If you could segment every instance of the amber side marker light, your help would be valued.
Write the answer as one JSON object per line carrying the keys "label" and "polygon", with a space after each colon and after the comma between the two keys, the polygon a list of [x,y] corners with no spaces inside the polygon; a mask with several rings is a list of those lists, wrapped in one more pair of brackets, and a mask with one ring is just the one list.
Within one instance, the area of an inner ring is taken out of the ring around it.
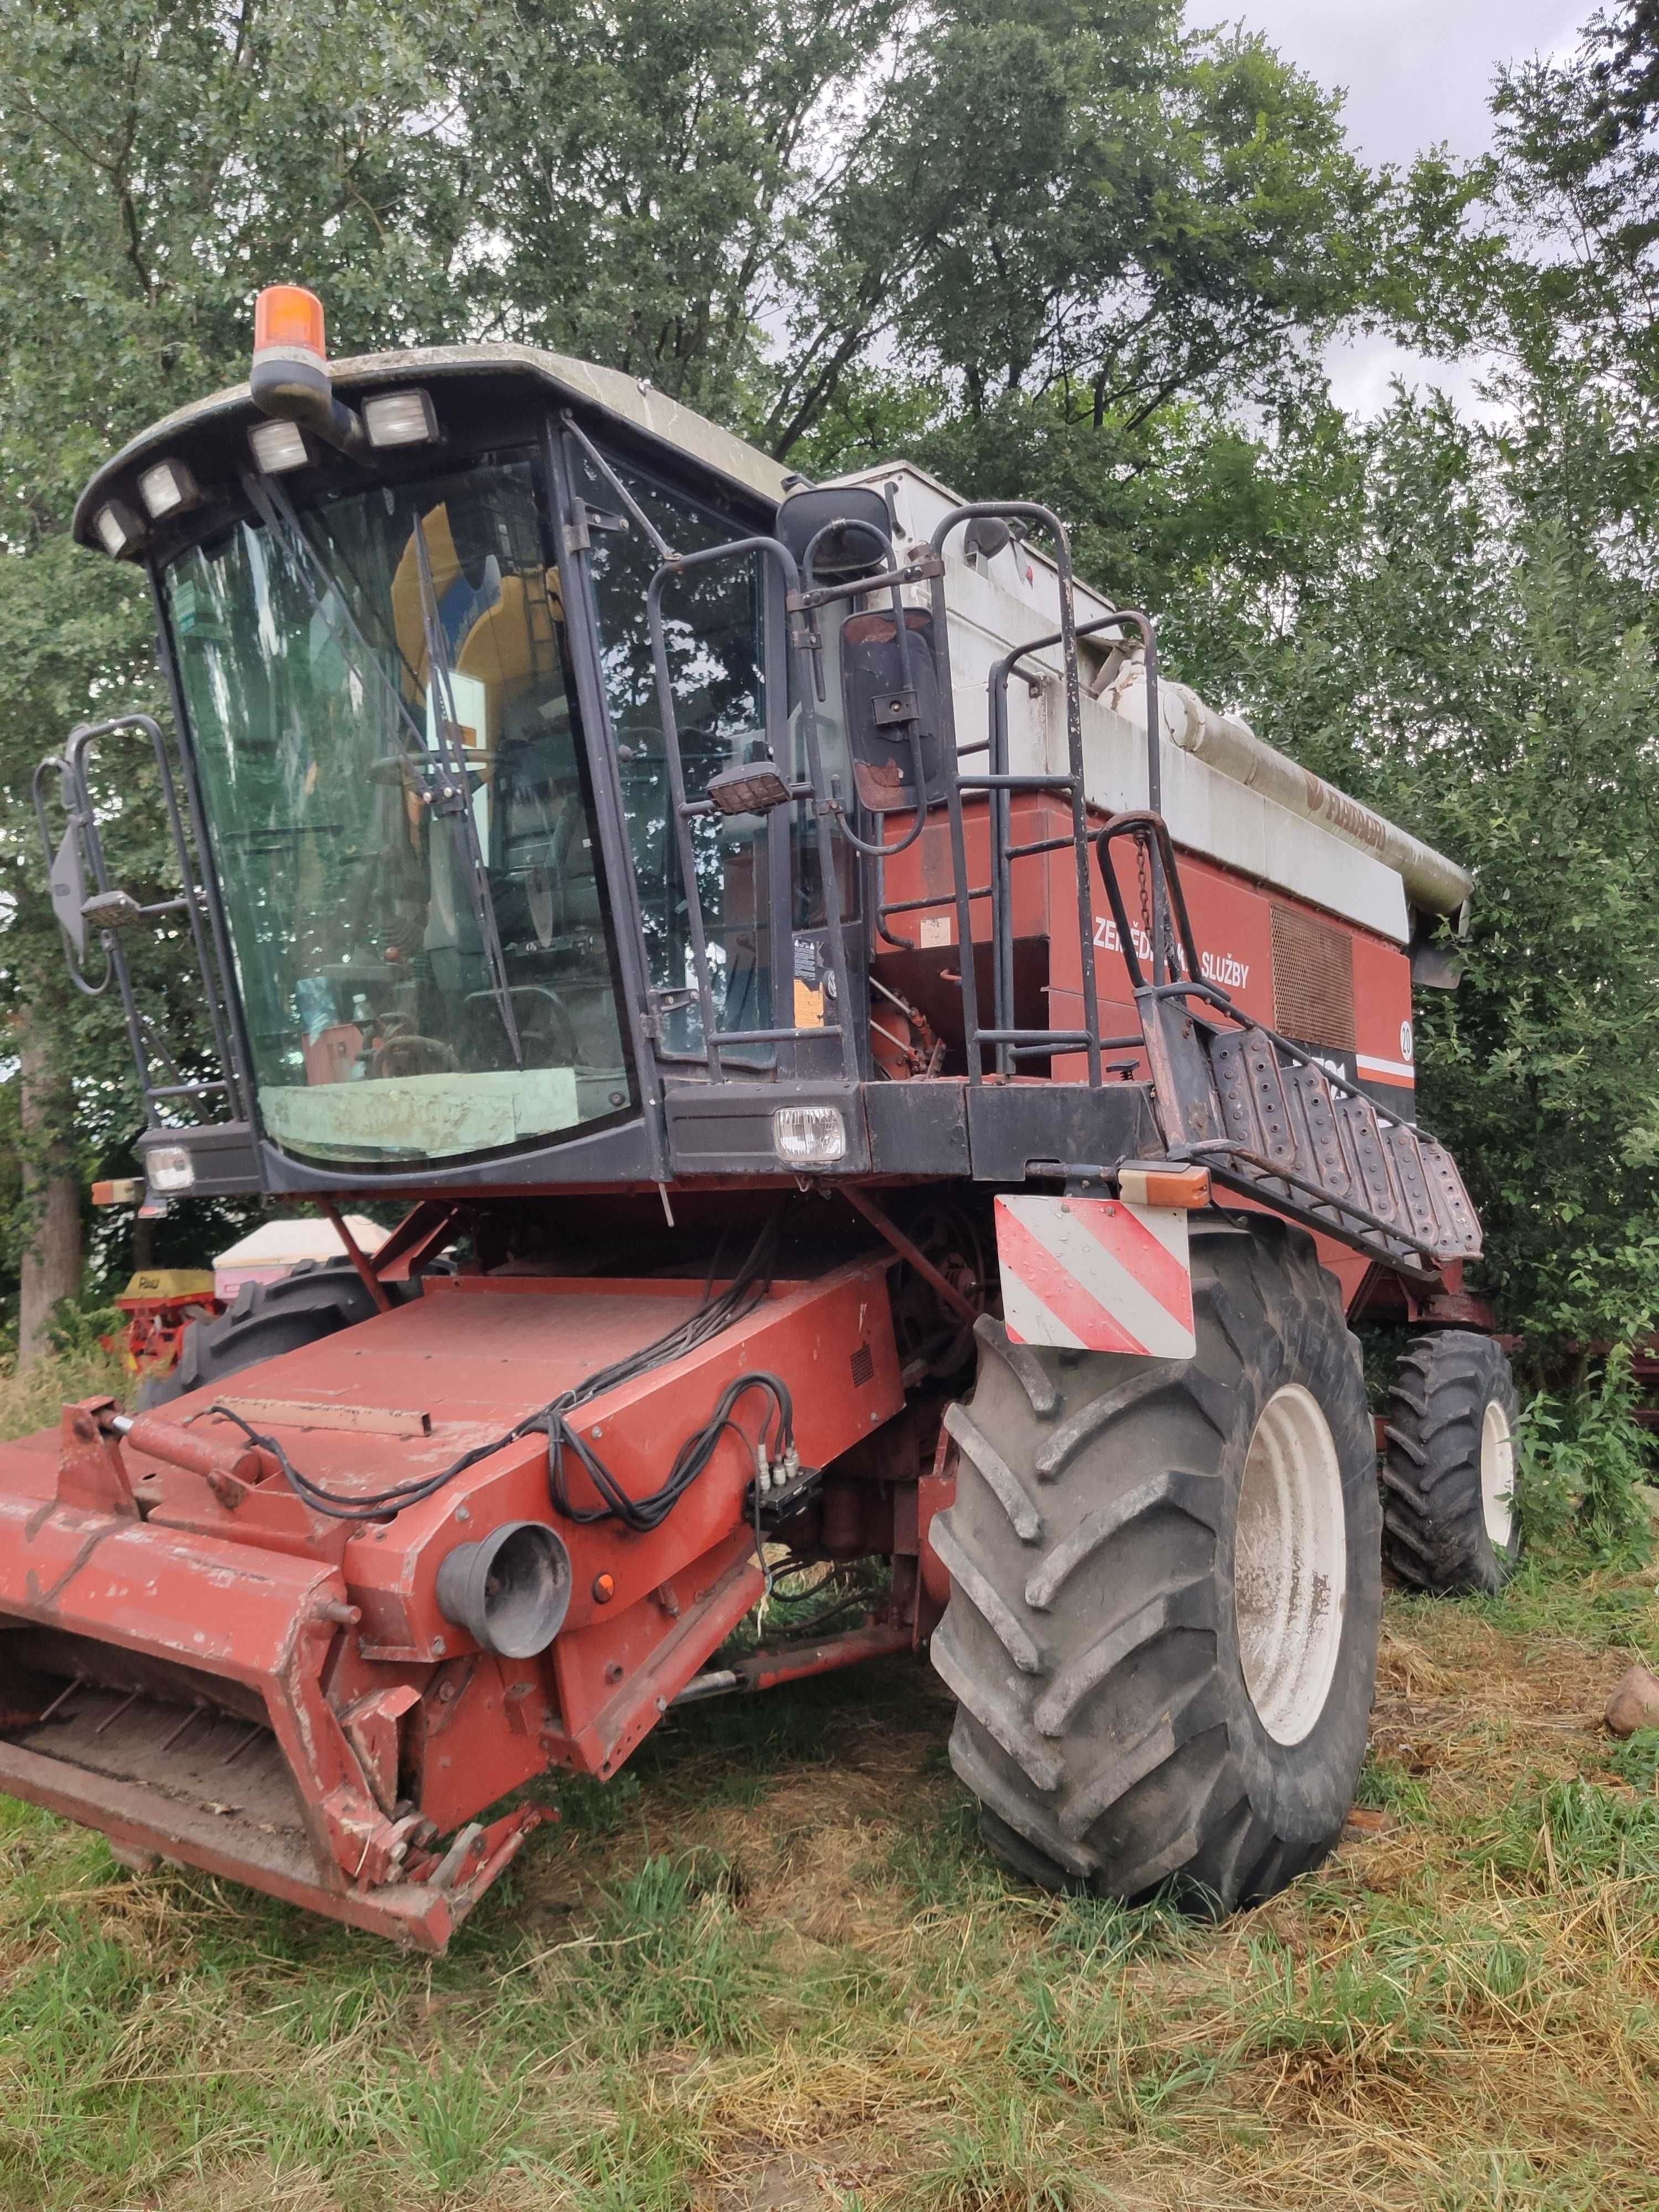
{"label": "amber side marker light", "polygon": [[1128,1204],[1150,1207],[1179,1210],[1197,1210],[1208,1206],[1212,1199],[1209,1171],[1202,1167],[1181,1167],[1167,1164],[1139,1163],[1124,1164],[1118,1171],[1119,1196]]}
{"label": "amber side marker light", "polygon": [[124,1178],[94,1182],[91,1187],[92,1203],[98,1206],[137,1205],[144,1196],[145,1184],[141,1179]]}

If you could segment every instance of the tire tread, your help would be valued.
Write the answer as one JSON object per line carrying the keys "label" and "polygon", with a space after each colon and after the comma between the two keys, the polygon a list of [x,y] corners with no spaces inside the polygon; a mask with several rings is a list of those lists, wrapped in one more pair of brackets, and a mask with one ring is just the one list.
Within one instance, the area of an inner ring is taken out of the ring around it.
{"label": "tire tread", "polygon": [[1494,1340],[1464,1330],[1444,1330],[1421,1336],[1401,1355],[1390,1390],[1382,1480],[1386,1494],[1383,1545],[1386,1562],[1401,1582],[1432,1595],[1495,1594],[1513,1574],[1520,1547],[1518,1521],[1509,1545],[1499,1551],[1487,1533],[1480,1490],[1480,1449],[1485,1407],[1495,1399],[1504,1407],[1513,1435],[1518,1421],[1518,1403],[1507,1357]]}
{"label": "tire tread", "polygon": [[[1237,1465],[1241,1404],[1255,1402],[1289,1340],[1304,1343],[1340,1428],[1352,1540],[1376,1563],[1379,1507],[1357,1347],[1310,1237],[1271,1217],[1210,1215],[1191,1225],[1197,1356],[1183,1363],[1042,1352],[1012,1345],[994,1320],[979,1323],[979,1379],[970,1402],[946,1421],[959,1452],[957,1498],[932,1523],[953,1595],[933,1644],[939,1672],[958,1702],[950,1751],[955,1771],[980,1801],[985,1838],[1020,1875],[1054,1888],[1085,1882],[1103,1894],[1133,1898],[1174,1879],[1206,1910],[1228,1909],[1259,1889],[1261,1869],[1307,1863],[1335,1840],[1358,1773],[1372,1680],[1341,1724],[1353,1765],[1307,1808],[1293,1790],[1270,1818],[1256,1798],[1262,1753],[1236,1743],[1228,1699],[1249,1702],[1241,1679],[1226,1691],[1218,1671],[1218,1638],[1234,1633],[1217,1562],[1231,1539],[1225,1468]],[[1016,1508],[1022,1499],[1040,1526],[1028,1538]],[[1375,1638],[1375,1587],[1364,1634]]]}

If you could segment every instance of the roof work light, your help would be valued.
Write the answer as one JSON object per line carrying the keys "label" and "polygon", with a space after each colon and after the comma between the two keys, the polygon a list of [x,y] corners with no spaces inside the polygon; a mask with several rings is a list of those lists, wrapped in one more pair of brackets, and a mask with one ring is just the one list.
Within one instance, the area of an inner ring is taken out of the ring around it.
{"label": "roof work light", "polygon": [[182,512],[198,504],[202,495],[192,472],[181,460],[168,459],[154,465],[138,477],[138,489],[145,507],[152,519],[159,520],[170,514]]}
{"label": "roof work light", "polygon": [[368,398],[361,410],[370,442],[376,449],[431,442],[439,436],[435,410],[427,391],[414,387]]}
{"label": "roof work light", "polygon": [[118,500],[112,500],[98,509],[94,526],[100,542],[110,555],[116,558],[126,557],[137,550],[143,539],[143,526],[130,507]]}
{"label": "roof work light", "polygon": [[249,443],[254,459],[264,474],[276,475],[307,465],[313,455],[306,437],[296,424],[275,419],[257,425],[249,432]]}

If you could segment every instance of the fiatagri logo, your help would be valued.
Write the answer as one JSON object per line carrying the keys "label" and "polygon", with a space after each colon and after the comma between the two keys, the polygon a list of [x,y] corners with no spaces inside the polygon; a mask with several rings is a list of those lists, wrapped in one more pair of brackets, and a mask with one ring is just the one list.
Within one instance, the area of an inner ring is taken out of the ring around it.
{"label": "fiatagri logo", "polygon": [[[1246,988],[1251,966],[1233,954],[1200,951],[1200,963],[1202,979],[1215,988],[1234,992]],[[1121,939],[1115,922],[1107,917],[1096,918],[1093,942],[1096,947],[1111,952],[1121,951]],[[1132,925],[1132,940],[1141,963],[1150,965],[1152,957],[1151,936],[1141,927]]]}
{"label": "fiatagri logo", "polygon": [[1304,794],[1310,815],[1324,815],[1336,828],[1381,854],[1387,847],[1387,826],[1381,817],[1329,785],[1310,770],[1304,769]]}

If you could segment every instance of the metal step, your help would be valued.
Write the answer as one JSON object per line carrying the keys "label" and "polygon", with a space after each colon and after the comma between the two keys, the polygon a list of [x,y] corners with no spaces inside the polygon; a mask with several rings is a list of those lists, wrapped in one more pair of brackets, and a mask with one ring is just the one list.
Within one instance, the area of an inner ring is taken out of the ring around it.
{"label": "metal step", "polygon": [[1457,1170],[1443,1147],[1361,1093],[1335,1085],[1316,1060],[1257,1027],[1208,1030],[1208,1053],[1223,1141],[1203,1148],[1216,1176],[1395,1267],[1426,1273],[1437,1266],[1480,1255],[1480,1226]]}

